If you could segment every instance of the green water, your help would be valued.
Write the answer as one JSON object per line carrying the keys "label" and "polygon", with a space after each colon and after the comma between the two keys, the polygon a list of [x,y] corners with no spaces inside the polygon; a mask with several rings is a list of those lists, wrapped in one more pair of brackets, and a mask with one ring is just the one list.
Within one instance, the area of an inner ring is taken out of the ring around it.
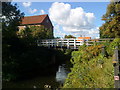
{"label": "green water", "polygon": [[41,77],[36,77],[29,80],[20,81],[12,82],[3,82],[3,88],[33,88],[35,86],[38,88],[44,88],[44,85],[49,85],[53,87],[54,88],[55,88],[59,87],[59,83],[57,81],[56,83],[55,76],[47,76],[43,77],[45,76],[39,76]]}

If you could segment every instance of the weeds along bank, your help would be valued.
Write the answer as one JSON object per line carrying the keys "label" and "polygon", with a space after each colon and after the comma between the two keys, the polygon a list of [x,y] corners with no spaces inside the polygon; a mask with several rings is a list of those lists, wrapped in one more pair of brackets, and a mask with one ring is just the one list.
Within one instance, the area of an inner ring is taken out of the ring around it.
{"label": "weeds along bank", "polygon": [[[117,38],[113,40],[115,41],[109,42],[109,41],[99,44],[96,43],[96,45],[87,47],[88,46],[83,45],[82,47],[81,45],[78,51],[74,51],[72,52],[72,56],[71,60],[70,60],[73,65],[72,69],[71,67],[71,72],[69,73],[67,78],[64,84],[63,88],[113,88],[114,86],[114,68],[112,62],[113,55],[115,47],[115,46],[119,46],[119,51],[120,49],[120,38]],[[105,51],[103,55],[102,47],[105,46]]]}

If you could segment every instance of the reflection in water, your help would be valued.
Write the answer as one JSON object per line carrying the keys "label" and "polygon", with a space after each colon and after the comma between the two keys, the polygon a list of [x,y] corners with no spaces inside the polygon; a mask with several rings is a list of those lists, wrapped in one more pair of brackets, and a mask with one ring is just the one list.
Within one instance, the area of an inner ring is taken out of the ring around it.
{"label": "reflection in water", "polygon": [[63,84],[66,78],[68,73],[65,68],[65,64],[61,64],[63,65],[59,66],[58,70],[56,74],[56,81],[60,83],[61,84]]}

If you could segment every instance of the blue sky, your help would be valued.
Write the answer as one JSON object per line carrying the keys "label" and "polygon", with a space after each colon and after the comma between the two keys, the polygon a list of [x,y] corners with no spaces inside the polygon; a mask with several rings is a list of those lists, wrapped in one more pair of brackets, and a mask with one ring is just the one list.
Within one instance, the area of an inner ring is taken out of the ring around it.
{"label": "blue sky", "polygon": [[18,5],[20,10],[25,13],[25,16],[29,16],[38,15],[47,14],[49,15],[52,22],[54,26],[54,36],[57,37],[64,37],[64,35],[72,34],[72,35],[77,37],[81,35],[88,36],[92,37],[93,38],[99,37],[99,32],[98,27],[99,27],[104,23],[101,19],[102,15],[105,14],[107,6],[110,3],[108,2],[17,2],[17,6]]}

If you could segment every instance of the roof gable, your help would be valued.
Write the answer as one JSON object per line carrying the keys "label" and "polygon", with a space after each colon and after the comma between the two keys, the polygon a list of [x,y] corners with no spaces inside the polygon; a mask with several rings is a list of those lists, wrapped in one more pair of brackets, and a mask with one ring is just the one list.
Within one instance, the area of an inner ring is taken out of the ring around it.
{"label": "roof gable", "polygon": [[42,23],[47,16],[47,14],[44,15],[32,16],[23,17],[22,20],[21,24],[23,25],[27,24],[25,25],[32,24],[38,24]]}

